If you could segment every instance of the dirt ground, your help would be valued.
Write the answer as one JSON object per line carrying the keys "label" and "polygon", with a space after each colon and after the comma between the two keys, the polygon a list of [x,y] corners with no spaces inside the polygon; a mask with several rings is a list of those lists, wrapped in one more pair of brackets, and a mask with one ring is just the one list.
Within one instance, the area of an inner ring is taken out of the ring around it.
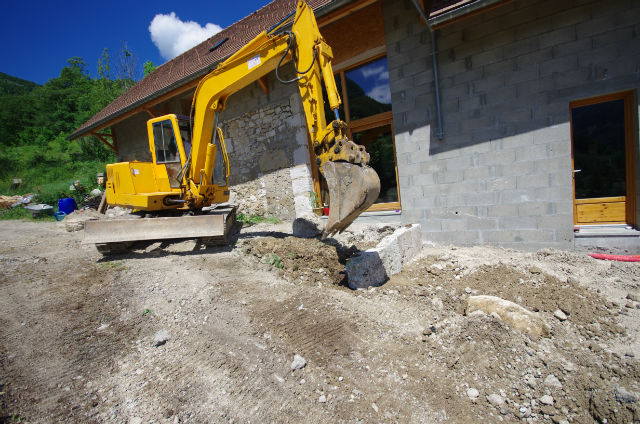
{"label": "dirt ground", "polygon": [[[0,422],[237,423],[361,422],[472,423],[476,422],[621,423],[640,422],[640,264],[594,260],[584,253],[547,250],[528,252],[488,247],[425,246],[420,255],[382,287],[352,291],[346,285],[345,262],[359,251],[373,245],[393,228],[359,228],[330,243],[291,237],[290,224],[260,225],[243,229],[236,242],[227,247],[205,247],[197,241],[137,244],[127,255],[104,258],[91,246],[81,246],[82,232],[67,233],[61,223],[2,222],[0,234]],[[551,328],[551,337],[537,340],[510,327],[494,315],[464,313],[464,299],[475,294],[495,295],[539,313]],[[294,354],[304,357],[307,366],[291,371]],[[169,333],[169,340],[157,346],[153,339],[161,329]]]}

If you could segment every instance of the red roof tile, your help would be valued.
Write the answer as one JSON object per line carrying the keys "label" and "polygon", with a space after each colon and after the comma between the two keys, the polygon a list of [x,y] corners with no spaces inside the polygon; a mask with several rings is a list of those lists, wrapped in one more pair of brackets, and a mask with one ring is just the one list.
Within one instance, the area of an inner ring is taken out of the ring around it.
{"label": "red roof tile", "polygon": [[[160,66],[152,73],[140,81],[95,115],[70,135],[69,139],[80,137],[116,119],[124,114],[196,79],[214,69],[217,64],[238,50],[261,32],[276,24],[296,8],[296,0],[273,0],[272,2],[189,50]],[[445,11],[451,8],[477,0],[436,0],[431,16],[437,15],[440,10]],[[337,0],[307,0],[308,4],[315,10],[321,7],[337,2]],[[210,49],[225,38],[229,39],[211,53]]]}

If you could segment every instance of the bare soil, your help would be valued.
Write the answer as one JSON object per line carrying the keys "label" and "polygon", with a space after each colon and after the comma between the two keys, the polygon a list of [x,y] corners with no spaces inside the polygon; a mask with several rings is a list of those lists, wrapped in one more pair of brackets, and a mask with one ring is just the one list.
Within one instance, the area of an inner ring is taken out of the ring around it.
{"label": "bare soil", "polygon": [[[243,422],[458,422],[628,423],[640,421],[640,308],[640,264],[598,261],[581,252],[547,250],[528,252],[488,247],[425,246],[420,255],[382,287],[353,291],[346,286],[345,262],[359,251],[372,246],[393,228],[360,228],[329,242],[291,237],[289,224],[256,226],[244,229],[231,246],[207,247],[197,241],[138,244],[126,255],[103,258],[92,246],[81,246],[82,232],[66,232],[63,224],[4,221],[0,230],[0,379],[0,422],[120,422],[124,423]],[[498,296],[541,314],[551,329],[551,337],[536,340],[507,326],[499,317],[483,314],[464,315],[464,300],[475,293]],[[171,337],[165,344],[154,346],[154,334],[167,329]],[[307,367],[291,371],[294,354],[304,356]],[[553,315],[559,310],[568,317],[563,321]]]}

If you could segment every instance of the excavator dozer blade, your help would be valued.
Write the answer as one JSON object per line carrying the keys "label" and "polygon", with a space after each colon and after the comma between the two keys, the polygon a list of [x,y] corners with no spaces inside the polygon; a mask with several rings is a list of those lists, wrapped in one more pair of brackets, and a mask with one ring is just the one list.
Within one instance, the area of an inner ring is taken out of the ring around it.
{"label": "excavator dozer blade", "polygon": [[328,185],[330,200],[330,207],[328,220],[323,235],[323,239],[347,228],[358,216],[375,202],[380,192],[380,183],[379,176],[371,167],[364,165],[358,165],[345,162],[334,162],[328,161],[323,166],[323,173]]}
{"label": "excavator dozer blade", "polygon": [[201,238],[206,244],[225,244],[235,218],[235,207],[219,210],[215,210],[203,215],[189,216],[130,219],[100,220],[85,222],[85,227],[83,244],[95,244],[99,251],[104,254],[119,253],[127,246],[136,241],[186,239]]}

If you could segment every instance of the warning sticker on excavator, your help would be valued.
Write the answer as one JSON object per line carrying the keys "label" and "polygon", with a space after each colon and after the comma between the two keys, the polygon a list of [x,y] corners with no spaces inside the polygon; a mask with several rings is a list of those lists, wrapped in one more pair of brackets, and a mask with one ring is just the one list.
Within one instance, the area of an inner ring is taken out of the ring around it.
{"label": "warning sticker on excavator", "polygon": [[251,58],[247,61],[248,65],[248,69],[252,69],[252,68],[257,66],[261,64],[261,58],[259,54]]}

